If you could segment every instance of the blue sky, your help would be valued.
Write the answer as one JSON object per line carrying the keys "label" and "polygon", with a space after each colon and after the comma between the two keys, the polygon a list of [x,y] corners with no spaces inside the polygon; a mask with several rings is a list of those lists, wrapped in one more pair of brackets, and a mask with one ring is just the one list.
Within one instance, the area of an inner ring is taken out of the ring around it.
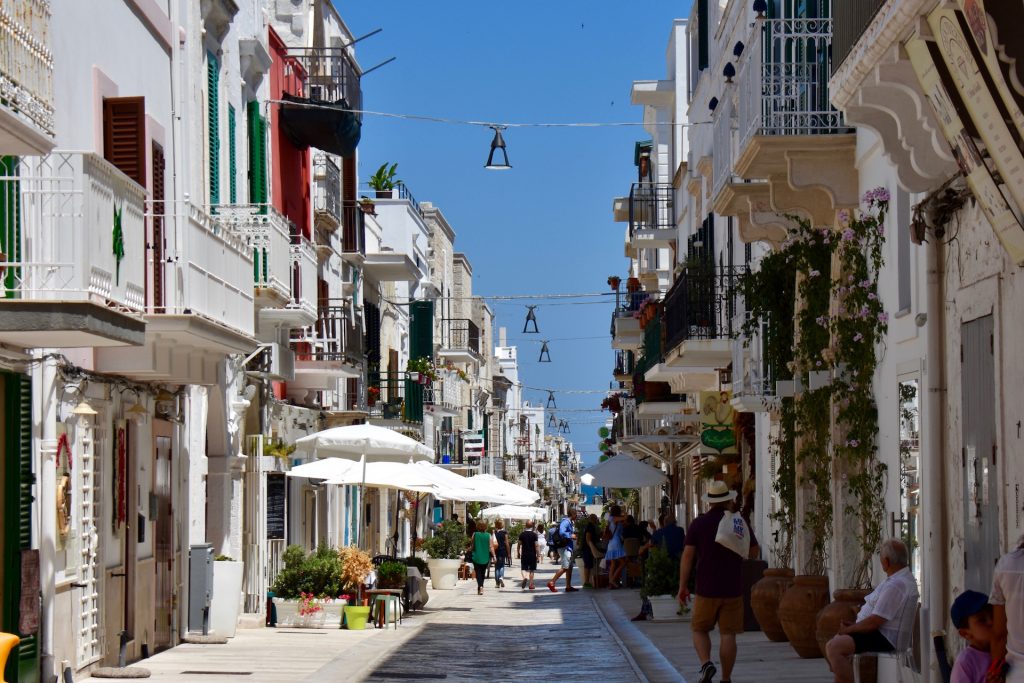
{"label": "blue sky", "polygon": [[[364,70],[394,55],[398,60],[366,76],[363,82],[364,109],[462,119],[517,122],[640,121],[642,110],[629,104],[631,81],[665,77],[665,54],[672,18],[688,16],[690,0],[614,2],[485,2],[462,0],[378,3],[334,1],[341,14],[357,37],[379,27],[385,31],[358,44],[357,55]],[[624,277],[623,225],[612,222],[612,198],[626,194],[633,177],[633,142],[648,137],[641,127],[582,129],[511,129],[505,135],[512,171],[488,171],[483,168],[492,134],[488,129],[366,116],[359,150],[360,176],[364,180],[383,162],[398,162],[398,174],[417,198],[439,205],[457,232],[456,248],[466,253],[474,267],[474,293],[488,295],[607,291],[606,278],[614,273]],[[522,335],[526,309],[522,303],[493,303],[498,325],[507,327],[510,343],[519,342],[522,379],[527,386],[599,390],[608,388],[613,361],[608,333],[612,304],[541,306],[537,311],[541,335]],[[598,424],[608,413],[571,411],[599,407],[600,394],[556,394],[558,417],[570,421],[571,437],[587,463],[597,462]],[[552,338],[550,363],[538,363],[539,338]],[[531,391],[526,398],[542,403],[547,394]]]}

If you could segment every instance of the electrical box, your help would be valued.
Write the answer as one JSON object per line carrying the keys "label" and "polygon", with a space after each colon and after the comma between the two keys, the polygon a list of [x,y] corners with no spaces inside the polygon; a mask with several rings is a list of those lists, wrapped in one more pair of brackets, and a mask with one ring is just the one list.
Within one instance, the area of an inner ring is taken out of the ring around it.
{"label": "electrical box", "polygon": [[188,630],[192,632],[205,633],[209,624],[209,611],[211,603],[213,584],[213,567],[214,557],[212,544],[196,544],[190,546],[189,555],[189,587],[188,610]]}

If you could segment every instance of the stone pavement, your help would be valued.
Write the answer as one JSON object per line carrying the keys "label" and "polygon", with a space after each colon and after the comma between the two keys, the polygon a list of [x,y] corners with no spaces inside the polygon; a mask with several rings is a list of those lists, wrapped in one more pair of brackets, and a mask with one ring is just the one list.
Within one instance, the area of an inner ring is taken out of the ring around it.
{"label": "stone pavement", "polygon": [[[183,683],[265,683],[434,680],[459,681],[600,681],[604,683],[675,683],[695,680],[698,666],[692,650],[688,623],[630,623],[629,618],[639,610],[639,595],[635,590],[550,593],[544,586],[554,569],[547,563],[537,575],[537,591],[520,591],[517,570],[508,572],[505,589],[497,590],[489,579],[483,596],[476,596],[475,582],[463,580],[455,591],[433,591],[426,610],[406,616],[399,629],[353,631],[283,628],[242,630],[225,645],[182,645],[135,664],[152,670],[152,681]],[[758,632],[740,636],[739,661],[733,680],[745,683],[765,681],[824,682],[832,679],[823,660],[800,660],[786,644],[771,643]],[[85,678],[80,683],[99,683],[100,679]]]}

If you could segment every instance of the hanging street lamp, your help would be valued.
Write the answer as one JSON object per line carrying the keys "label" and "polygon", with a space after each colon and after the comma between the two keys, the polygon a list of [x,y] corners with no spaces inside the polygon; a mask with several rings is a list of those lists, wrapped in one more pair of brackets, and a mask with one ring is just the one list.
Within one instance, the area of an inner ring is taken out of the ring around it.
{"label": "hanging street lamp", "polygon": [[[495,132],[490,147],[490,151],[485,168],[491,170],[504,170],[511,169],[507,153],[506,145],[501,132],[507,127],[495,125],[489,127]],[[501,161],[496,163],[495,156],[495,152],[499,150],[501,153]]]}

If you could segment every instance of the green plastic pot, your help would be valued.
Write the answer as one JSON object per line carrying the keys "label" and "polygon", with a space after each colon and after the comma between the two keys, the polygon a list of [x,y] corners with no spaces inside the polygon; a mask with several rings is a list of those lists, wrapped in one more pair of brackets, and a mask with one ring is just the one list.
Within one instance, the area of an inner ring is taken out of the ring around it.
{"label": "green plastic pot", "polygon": [[370,613],[371,608],[368,606],[346,606],[344,609],[344,616],[346,625],[349,630],[361,630],[365,629]]}

